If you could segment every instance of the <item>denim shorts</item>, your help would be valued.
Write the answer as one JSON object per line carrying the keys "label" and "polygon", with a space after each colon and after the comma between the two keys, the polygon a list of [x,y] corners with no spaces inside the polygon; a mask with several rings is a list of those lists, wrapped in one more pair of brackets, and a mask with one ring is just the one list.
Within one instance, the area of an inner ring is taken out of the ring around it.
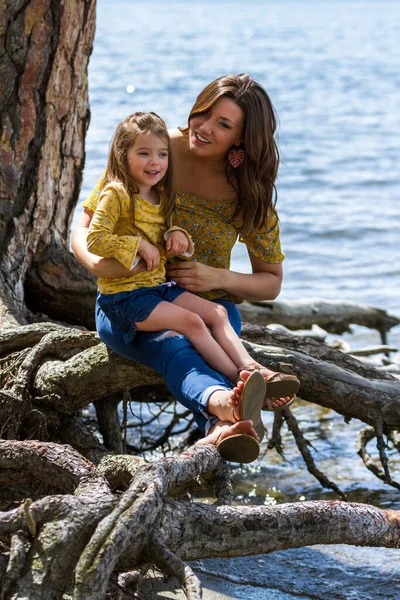
{"label": "denim shorts", "polygon": [[167,282],[167,283],[148,288],[141,288],[130,291],[113,294],[99,294],[98,299],[98,305],[112,322],[124,332],[123,339],[126,344],[130,343],[136,335],[136,331],[135,322],[139,322],[144,321],[161,302],[172,302],[179,296],[188,290],[179,287],[173,282]]}

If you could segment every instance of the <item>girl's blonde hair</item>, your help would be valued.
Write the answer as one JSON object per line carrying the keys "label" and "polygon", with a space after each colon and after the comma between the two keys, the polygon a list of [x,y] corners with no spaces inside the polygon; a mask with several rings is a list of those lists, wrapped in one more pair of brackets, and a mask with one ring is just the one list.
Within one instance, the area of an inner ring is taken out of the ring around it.
{"label": "girl's blonde hair", "polygon": [[[244,74],[222,76],[207,85],[199,95],[189,115],[188,124],[194,116],[208,112],[220,97],[230,98],[243,110],[244,122],[242,141],[244,147],[245,157],[243,164],[234,170],[226,159],[226,173],[227,179],[237,192],[238,204],[235,216],[241,219],[243,233],[247,234],[253,230],[266,230],[268,221],[268,214],[270,210],[275,211],[276,195],[275,183],[279,164],[279,151],[274,137],[277,121],[275,111],[267,92],[251,76]],[[189,127],[180,130],[186,133]]]}
{"label": "girl's blonde hair", "polygon": [[168,168],[164,177],[155,187],[162,186],[165,198],[164,207],[164,217],[168,225],[175,207],[175,189],[172,160],[171,145],[166,124],[163,119],[153,112],[134,112],[119,123],[111,143],[106,171],[104,179],[104,188],[109,182],[121,182],[131,198],[132,218],[134,223],[134,208],[133,195],[138,193],[139,189],[137,184],[130,174],[127,159],[127,154],[139,135],[151,133],[158,136],[166,143],[168,150]]}

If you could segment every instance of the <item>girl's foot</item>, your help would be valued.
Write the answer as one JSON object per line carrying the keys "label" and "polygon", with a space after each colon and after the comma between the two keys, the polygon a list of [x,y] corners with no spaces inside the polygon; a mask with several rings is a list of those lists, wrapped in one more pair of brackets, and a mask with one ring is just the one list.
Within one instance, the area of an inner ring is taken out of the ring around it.
{"label": "girl's foot", "polygon": [[260,371],[266,382],[266,392],[262,409],[272,411],[279,411],[292,405],[296,398],[296,392],[300,385],[299,380],[295,376],[284,374],[274,372],[261,365],[250,365],[249,369],[245,368],[239,372],[239,380],[233,390],[235,396],[232,400],[234,403],[236,398],[241,398],[242,393],[245,383],[251,374],[255,369]]}
{"label": "girl's foot", "polygon": [[238,374],[240,375],[242,371],[247,371],[252,372],[256,370],[261,372],[265,380],[267,387],[267,392],[266,397],[273,398],[284,398],[294,396],[300,387],[300,382],[296,376],[288,374],[273,371],[264,366],[257,363],[253,363],[239,370]]}
{"label": "girl's foot", "polygon": [[263,405],[263,410],[266,410],[274,412],[278,412],[284,409],[284,408],[288,408],[294,403],[296,399],[296,394],[292,394],[294,395],[283,398],[273,398],[265,397]]}

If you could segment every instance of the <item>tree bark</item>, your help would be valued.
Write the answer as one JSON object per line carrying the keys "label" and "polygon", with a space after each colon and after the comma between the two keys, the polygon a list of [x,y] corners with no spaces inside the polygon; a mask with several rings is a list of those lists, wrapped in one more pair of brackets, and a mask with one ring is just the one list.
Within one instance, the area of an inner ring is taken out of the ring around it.
{"label": "tree bark", "polygon": [[[89,121],[87,66],[92,47],[95,25],[95,0],[70,0],[63,2],[52,0],[4,0],[0,7],[1,46],[2,66],[0,73],[0,82],[2,90],[1,117],[2,131],[0,193],[0,324],[5,325],[26,322],[29,313],[25,304],[25,298],[42,291],[26,283],[33,281],[36,265],[40,265],[41,276],[53,269],[49,247],[68,255],[68,238],[73,212],[78,198],[84,163],[84,141]],[[58,295],[59,315],[63,313]]]}
{"label": "tree bark", "polygon": [[[115,503],[106,481],[88,461],[82,460],[70,447],[44,443],[1,442],[0,447],[0,467],[21,470],[21,456],[26,460],[25,471],[35,470],[36,478],[50,479],[67,494],[38,500],[0,514],[0,541],[10,544],[11,554],[3,573],[5,591],[12,600],[28,596],[33,600],[57,600],[63,591],[74,589],[74,600],[99,600],[105,597],[110,577],[114,571],[131,571],[151,563],[177,576],[188,598],[201,599],[201,589],[193,573],[182,561],[206,557],[242,556],[320,543],[346,543],[371,546],[398,547],[400,543],[400,513],[369,506],[330,501],[280,505],[273,507],[241,507],[213,506],[178,500],[184,491],[213,487],[223,504],[229,496],[229,487],[220,484],[227,481],[227,473],[216,449],[210,446],[197,447],[173,459],[165,459],[139,468],[128,490]],[[56,471],[59,476],[55,482],[52,475]],[[27,546],[31,551],[23,551],[20,546]],[[75,567],[75,579],[71,577]]]}
{"label": "tree bark", "polygon": [[303,329],[309,329],[315,324],[325,329],[329,332],[341,334],[349,330],[350,324],[356,324],[375,329],[381,333],[382,343],[386,343],[386,334],[391,328],[400,324],[400,320],[396,317],[388,314],[384,311],[365,304],[345,301],[330,301],[319,299],[305,299],[291,302],[273,301],[266,301],[249,303],[245,302],[240,307],[242,315],[247,322],[263,325],[278,323],[292,330]]}
{"label": "tree bark", "polygon": [[[179,500],[181,496],[199,488],[215,490],[218,505],[229,503],[231,492],[229,473],[214,447],[196,447],[182,455],[148,464],[136,458],[107,451],[74,413],[92,402],[104,403],[104,394],[114,395],[161,380],[153,371],[109,352],[93,333],[42,323],[5,331],[0,337],[0,354],[4,370],[0,402],[0,420],[4,431],[16,439],[0,441],[0,468],[7,490],[0,495],[4,506],[21,502],[21,507],[3,511],[0,538],[9,553],[3,557],[4,588],[9,598],[59,599],[61,590],[74,590],[74,599],[104,598],[113,576],[119,572],[121,581],[132,581],[123,572],[141,569],[150,563],[176,576],[188,598],[201,598],[201,588],[196,576],[183,561],[203,557],[241,556],[317,543],[339,543],[392,547],[400,545],[399,513],[362,505],[322,502],[266,507],[215,508]],[[340,352],[315,341],[270,331],[264,327],[244,326],[245,335],[264,344],[246,342],[250,353],[262,363],[282,371],[301,373],[301,396],[372,425],[359,440],[359,452],[368,468],[387,484],[400,487],[391,477],[383,441],[384,433],[396,443],[400,426],[399,398],[400,382],[391,375],[381,373]],[[318,471],[309,455],[299,427],[287,408],[283,413],[305,459],[307,467],[324,485],[342,493]],[[371,460],[365,446],[375,437],[381,447],[381,466]],[[118,429],[114,412],[105,430]],[[113,440],[112,449],[118,452],[122,446]],[[28,435],[44,441],[22,440]],[[296,351],[283,345],[289,339]],[[40,564],[31,558],[41,556]]]}

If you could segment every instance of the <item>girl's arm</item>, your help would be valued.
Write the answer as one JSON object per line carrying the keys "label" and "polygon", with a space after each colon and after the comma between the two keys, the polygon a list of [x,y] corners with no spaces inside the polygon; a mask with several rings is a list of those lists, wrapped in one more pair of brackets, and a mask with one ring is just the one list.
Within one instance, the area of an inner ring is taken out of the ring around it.
{"label": "girl's arm", "polygon": [[103,258],[93,254],[87,250],[87,240],[88,229],[93,216],[91,212],[85,208],[73,232],[71,242],[73,252],[75,256],[80,263],[97,277],[108,278],[115,278],[128,277],[135,273],[146,270],[146,264],[141,261],[134,270],[130,271],[126,268],[117,260],[113,258]]}
{"label": "girl's arm", "polygon": [[141,235],[123,234],[117,234],[117,228],[119,223],[124,212],[123,208],[127,200],[129,200],[125,191],[119,184],[109,184],[101,193],[89,229],[87,237],[87,247],[89,252],[105,258],[115,258],[124,266],[131,270],[138,261],[138,252],[141,240]]}
{"label": "girl's arm", "polygon": [[220,268],[210,266],[197,262],[180,262],[167,267],[168,274],[178,285],[191,292],[204,292],[222,288],[226,292],[248,301],[272,300],[276,298],[280,291],[283,274],[282,264],[267,263],[249,254],[253,272],[249,274],[244,274]]}

